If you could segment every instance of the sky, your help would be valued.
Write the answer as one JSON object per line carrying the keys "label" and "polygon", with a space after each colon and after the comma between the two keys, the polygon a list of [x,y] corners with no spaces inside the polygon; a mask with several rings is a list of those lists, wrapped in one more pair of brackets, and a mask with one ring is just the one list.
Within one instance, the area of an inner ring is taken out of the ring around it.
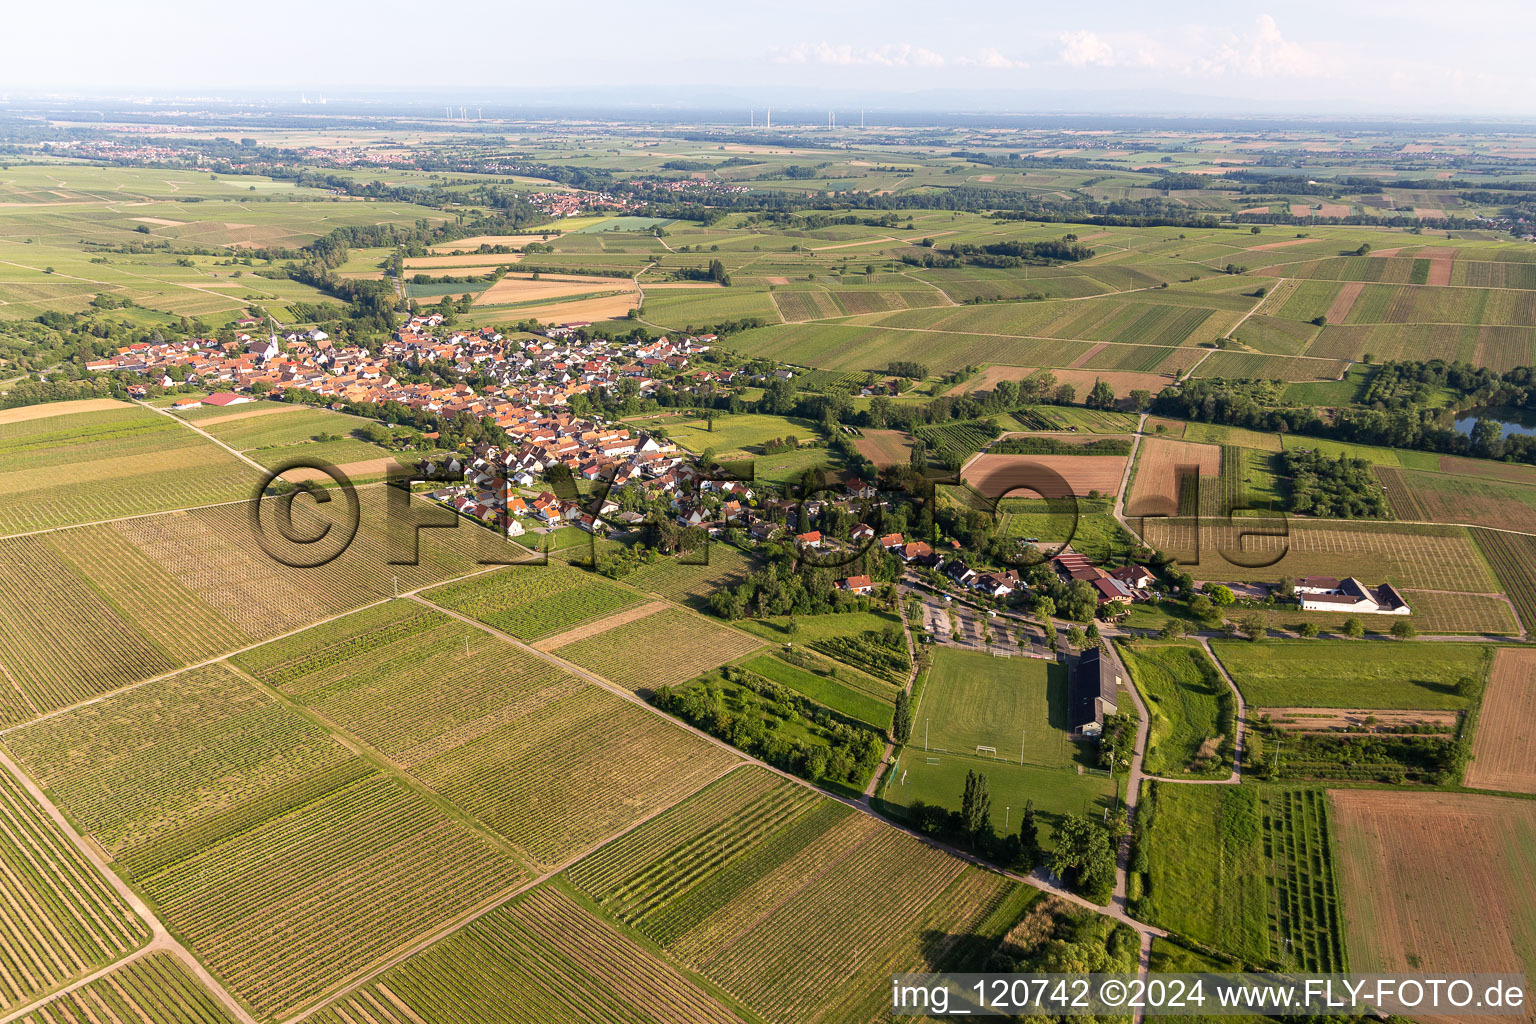
{"label": "sky", "polygon": [[49,4],[14,4],[5,21],[12,45],[0,65],[0,97],[44,92],[149,96],[330,94],[360,96],[381,90],[453,96],[465,103],[528,88],[620,103],[696,96],[699,106],[829,101],[966,109],[1063,109],[1177,112],[1181,106],[1309,114],[1536,115],[1536,66],[1521,55],[1536,32],[1536,3],[1465,0],[1454,5],[1406,0],[1385,4],[1342,0],[1230,5],[1174,0],[1074,4],[975,0],[959,4],[891,0],[870,6],[779,0],[771,4],[513,0],[462,0],[442,6],[382,0],[365,5],[324,0],[266,0],[258,4],[209,3],[204,0],[72,0],[66,20]]}

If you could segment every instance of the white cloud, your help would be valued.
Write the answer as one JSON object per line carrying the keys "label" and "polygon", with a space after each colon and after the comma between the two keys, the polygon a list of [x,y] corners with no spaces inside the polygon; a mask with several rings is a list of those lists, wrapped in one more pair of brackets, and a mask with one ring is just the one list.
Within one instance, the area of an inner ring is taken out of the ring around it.
{"label": "white cloud", "polygon": [[1060,59],[1073,67],[1100,66],[1113,66],[1116,61],[1113,47],[1093,32],[1086,29],[1073,32],[1064,32],[1059,37],[1062,44]]}
{"label": "white cloud", "polygon": [[974,56],[961,57],[956,63],[966,66],[1000,70],[1025,69],[1031,65],[1026,61],[1008,57],[995,48],[983,48]]}
{"label": "white cloud", "polygon": [[1202,73],[1218,76],[1231,74],[1257,78],[1288,77],[1316,77],[1326,73],[1327,65],[1317,47],[1310,47],[1291,42],[1284,37],[1272,15],[1262,13],[1257,20],[1254,33],[1246,38],[1234,35],[1216,49],[1213,55],[1201,58],[1196,66]]}
{"label": "white cloud", "polygon": [[776,51],[773,58],[779,64],[817,64],[848,67],[902,67],[939,68],[945,65],[945,59],[936,52],[909,44],[889,44],[877,47],[867,47],[822,42],[818,43],[801,43],[787,49]]}

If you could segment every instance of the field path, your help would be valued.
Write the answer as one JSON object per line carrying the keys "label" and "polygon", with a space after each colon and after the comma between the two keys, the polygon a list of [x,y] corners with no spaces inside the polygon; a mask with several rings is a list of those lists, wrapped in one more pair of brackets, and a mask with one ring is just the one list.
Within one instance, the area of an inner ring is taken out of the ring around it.
{"label": "field path", "polygon": [[92,843],[87,843],[36,783],[4,751],[0,751],[0,767],[11,774],[47,814],[75,848],[118,895],[151,930],[153,937],[147,945],[129,956],[29,1006],[20,1008],[2,1019],[6,1021],[18,1018],[96,979],[122,965],[153,951],[164,951],[174,954],[241,1024],[256,1024],[255,1020],[166,927],[156,916],[147,903],[110,868]]}
{"label": "field path", "polygon": [[186,427],[212,442],[252,467],[265,477],[270,470],[251,459],[244,453],[232,447],[188,420],[174,415],[168,410],[159,408],[143,403],[138,404]]}

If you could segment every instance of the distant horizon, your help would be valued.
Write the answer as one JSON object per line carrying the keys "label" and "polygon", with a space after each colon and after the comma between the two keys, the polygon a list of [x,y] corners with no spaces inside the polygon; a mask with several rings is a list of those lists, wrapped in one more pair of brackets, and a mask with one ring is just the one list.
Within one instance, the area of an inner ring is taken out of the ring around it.
{"label": "distant horizon", "polygon": [[425,89],[403,94],[397,86],[356,86],[334,89],[250,86],[234,88],[201,87],[104,90],[0,90],[0,117],[8,111],[70,112],[70,108],[101,107],[104,114],[238,114],[243,112],[443,119],[446,106],[454,123],[570,118],[608,119],[637,124],[694,121],[700,127],[770,127],[787,131],[825,129],[829,112],[840,129],[879,128],[959,127],[989,125],[1004,128],[1030,128],[1013,122],[1031,119],[1054,122],[1041,128],[1087,127],[1071,123],[1098,119],[1128,128],[1135,122],[1186,122],[1185,129],[1204,128],[1226,121],[1272,130],[1336,126],[1368,128],[1374,124],[1412,126],[1432,131],[1477,126],[1491,129],[1536,127],[1536,113],[1375,110],[1334,110],[1236,103],[1229,98],[1165,94],[1161,102],[1129,107],[1122,93],[1035,90],[1011,104],[1009,91],[959,91],[895,92],[814,97],[797,88],[764,89],[782,96],[774,102],[732,104],[726,96],[707,103],[619,88],[540,93],[501,89]]}
{"label": "distant horizon", "polygon": [[1113,110],[1344,115],[1535,117],[1536,73],[1498,41],[1536,37],[1536,7],[1493,0],[1468,0],[1453,13],[1426,0],[1404,0],[1386,13],[1363,5],[1307,0],[1272,8],[1219,9],[1181,0],[1154,9],[1117,2],[1081,9],[982,2],[954,20],[910,0],[889,0],[876,19],[864,11],[788,0],[772,12],[638,10],[614,0],[596,0],[583,7],[578,30],[564,9],[466,0],[439,22],[425,21],[419,7],[385,0],[361,17],[351,8],[296,0],[272,0],[258,13],[183,1],[157,0],[149,12],[85,0],[70,15],[92,31],[63,35],[55,12],[32,5],[11,12],[12,38],[30,40],[0,67],[0,94],[171,95],[325,92],[354,96],[379,90],[472,96],[555,89],[588,96],[687,95],[768,104],[809,89],[825,97],[909,97],[895,105],[909,106],[925,95],[1073,97],[1083,113]]}

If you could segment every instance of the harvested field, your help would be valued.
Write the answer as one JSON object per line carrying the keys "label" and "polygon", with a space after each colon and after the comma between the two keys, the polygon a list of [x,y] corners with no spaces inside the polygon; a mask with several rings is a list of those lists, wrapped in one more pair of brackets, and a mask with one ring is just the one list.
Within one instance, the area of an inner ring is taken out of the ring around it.
{"label": "harvested field", "polygon": [[1190,476],[1215,478],[1220,476],[1222,449],[1218,446],[1170,440],[1158,437],[1147,437],[1142,440],[1126,504],[1127,515],[1143,515],[1172,514],[1180,507],[1181,481]]}
{"label": "harvested field", "polygon": [[1536,897],[1536,802],[1477,795],[1346,790],[1330,792],[1335,828],[1338,871],[1348,915],[1347,932],[1352,970],[1364,972],[1434,974],[1465,971],[1531,973],[1536,967],[1536,949],[1531,942],[1530,909]]}
{"label": "harvested field", "polygon": [[1325,314],[1328,323],[1338,324],[1343,323],[1365,286],[1363,282],[1349,282],[1342,287]]}
{"label": "harvested field", "polygon": [[[1246,247],[1250,251],[1267,251],[1286,248],[1292,246],[1308,244],[1315,240],[1308,238],[1296,238]],[[1258,211],[1268,212],[1268,207],[1254,208]]]}
{"label": "harvested field", "polygon": [[1438,463],[1440,472],[1482,479],[1491,479],[1536,486],[1536,467],[1478,459],[1449,456],[1440,456]]}
{"label": "harvested field", "polygon": [[496,246],[518,247],[534,242],[543,242],[549,237],[558,236],[561,231],[551,230],[548,235],[537,233],[510,235],[491,235],[475,236],[446,243],[439,243],[429,247],[430,251],[437,253],[458,253],[471,252],[483,245]]}
{"label": "harvested field", "polygon": [[569,276],[565,275],[542,275],[537,281],[530,276],[508,275],[489,288],[476,300],[476,305],[496,305],[529,303],[597,292],[619,291],[634,292],[638,289],[636,283],[631,278]]}
{"label": "harvested field", "polygon": [[1312,707],[1264,707],[1251,709],[1250,714],[1260,717],[1268,716],[1276,728],[1293,732],[1335,732],[1340,731],[1367,732],[1425,725],[1454,729],[1458,719],[1458,713],[1449,711],[1366,709],[1328,709]]}
{"label": "harvested field", "polygon": [[[400,460],[393,455],[367,460],[343,463],[333,467],[354,482],[384,478],[392,467],[401,465]],[[325,481],[331,479],[329,475],[319,470],[301,468],[284,470],[281,477],[286,481],[298,483],[307,480]]]}
{"label": "harvested field", "polygon": [[1431,286],[1450,286],[1452,279],[1453,262],[1456,255],[1456,249],[1448,247],[1423,247],[1415,254],[1416,258],[1425,260],[1429,262],[1427,278],[1424,283]]}
{"label": "harvested field", "polygon": [[97,412],[111,410],[123,410],[129,407],[122,402],[109,399],[87,399],[72,401],[49,403],[0,410],[0,425],[10,424],[76,413]]}
{"label": "harvested field", "polygon": [[1466,772],[1466,785],[1475,788],[1536,794],[1536,649],[1503,648],[1497,651],[1482,705],[1473,746],[1473,759]]}
{"label": "harvested field", "polygon": [[862,435],[853,442],[858,452],[880,468],[895,465],[904,466],[909,463],[913,440],[905,431],[868,428],[862,430]]}
{"label": "harvested field", "polygon": [[563,323],[579,321],[596,321],[622,318],[637,304],[639,292],[633,289],[614,294],[560,303],[526,307],[520,306],[515,309],[519,319],[531,319],[547,323]]}
{"label": "harvested field", "polygon": [[403,268],[407,275],[413,272],[429,272],[434,270],[467,268],[488,273],[497,267],[511,265],[521,261],[524,257],[519,254],[483,254],[479,255],[453,255],[409,258],[404,261]]}
{"label": "harvested field", "polygon": [[[969,484],[988,496],[999,497],[1018,491],[1049,498],[1062,497],[1060,482],[1064,480],[1071,494],[1085,498],[1095,491],[1100,495],[1114,495],[1118,491],[1127,460],[1124,456],[1074,455],[1040,455],[982,454],[971,460],[962,470],[962,482]],[[1012,496],[1030,496],[1020,493]]]}

